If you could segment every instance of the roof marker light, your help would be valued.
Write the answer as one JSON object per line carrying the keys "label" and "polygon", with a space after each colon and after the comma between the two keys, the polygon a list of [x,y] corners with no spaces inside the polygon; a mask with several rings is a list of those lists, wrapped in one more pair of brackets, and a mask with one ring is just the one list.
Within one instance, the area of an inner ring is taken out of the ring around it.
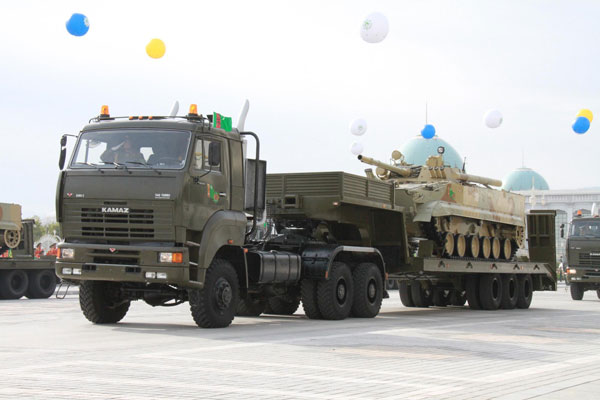
{"label": "roof marker light", "polygon": [[191,104],[189,108],[189,112],[188,115],[193,116],[197,116],[198,114],[197,108],[197,104]]}

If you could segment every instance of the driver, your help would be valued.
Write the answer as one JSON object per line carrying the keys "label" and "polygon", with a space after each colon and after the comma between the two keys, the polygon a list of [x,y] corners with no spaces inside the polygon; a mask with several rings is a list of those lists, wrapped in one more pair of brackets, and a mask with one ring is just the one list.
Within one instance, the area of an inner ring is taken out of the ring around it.
{"label": "driver", "polygon": [[138,148],[134,147],[130,138],[127,134],[123,141],[117,145],[107,149],[100,157],[102,161],[110,163],[111,162],[117,163],[136,162],[146,163],[144,157]]}

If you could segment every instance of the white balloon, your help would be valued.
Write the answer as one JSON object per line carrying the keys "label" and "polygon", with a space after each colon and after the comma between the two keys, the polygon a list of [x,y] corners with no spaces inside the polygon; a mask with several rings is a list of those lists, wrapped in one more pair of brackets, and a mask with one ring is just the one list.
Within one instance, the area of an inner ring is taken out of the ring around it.
{"label": "white balloon", "polygon": [[490,110],[485,114],[484,119],[485,125],[489,128],[496,128],[500,126],[503,120],[503,117],[501,113],[497,110]]}
{"label": "white balloon", "polygon": [[389,31],[389,26],[387,18],[381,13],[376,12],[367,16],[362,23],[360,31],[363,40],[369,43],[378,43],[384,40],[387,35]]}
{"label": "white balloon", "polygon": [[366,132],[367,128],[367,124],[365,120],[361,118],[358,118],[351,123],[350,127],[350,131],[353,135],[357,136],[361,136]]}
{"label": "white balloon", "polygon": [[359,156],[364,150],[364,148],[362,144],[356,142],[352,144],[351,150],[352,154]]}

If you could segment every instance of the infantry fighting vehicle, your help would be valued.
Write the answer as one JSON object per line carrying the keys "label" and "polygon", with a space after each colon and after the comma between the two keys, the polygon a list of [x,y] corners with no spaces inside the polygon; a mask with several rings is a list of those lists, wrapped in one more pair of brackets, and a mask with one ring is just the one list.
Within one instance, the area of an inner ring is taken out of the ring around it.
{"label": "infantry fighting vehicle", "polygon": [[[414,199],[406,190],[397,190],[392,183],[339,172],[291,173],[266,175],[266,163],[259,158],[259,136],[243,129],[247,106],[242,113],[238,127],[228,132],[218,127],[219,118],[202,117],[193,105],[187,116],[112,118],[106,108],[80,132],[68,166],[64,171],[66,136],[61,139],[60,173],[57,194],[57,216],[65,238],[55,267],[60,278],[80,284],[80,305],[85,316],[94,323],[114,323],[126,316],[131,300],[143,300],[152,306],[169,306],[189,301],[193,320],[201,327],[225,327],[238,315],[293,314],[301,302],[308,318],[376,317],[386,293],[383,283],[389,277],[411,283],[414,306],[430,306],[433,293],[446,299],[455,294],[465,304],[465,291],[472,308],[529,308],[533,291],[555,289],[554,267],[547,262],[555,238],[544,228],[553,224],[531,224],[529,230],[531,263],[490,259],[447,259],[436,253],[436,242],[425,236],[414,247]],[[245,140],[249,136],[256,141],[255,157],[245,157]],[[480,225],[470,234],[493,235],[488,225]],[[553,221],[553,214],[538,214],[531,221]],[[516,238],[498,227],[498,238]]]}
{"label": "infantry fighting vehicle", "polygon": [[22,227],[21,220],[21,206],[16,204],[0,203],[0,252],[3,252],[7,249],[14,249],[19,245],[21,238],[21,231]]}
{"label": "infantry fighting vehicle", "polygon": [[[598,298],[600,298],[600,219],[597,215],[586,217],[577,216],[571,221],[566,244],[566,258],[567,270],[566,279],[570,286],[570,292],[573,300],[582,300],[585,291],[592,290],[596,291]],[[561,228],[561,236],[564,237],[564,224]]]}

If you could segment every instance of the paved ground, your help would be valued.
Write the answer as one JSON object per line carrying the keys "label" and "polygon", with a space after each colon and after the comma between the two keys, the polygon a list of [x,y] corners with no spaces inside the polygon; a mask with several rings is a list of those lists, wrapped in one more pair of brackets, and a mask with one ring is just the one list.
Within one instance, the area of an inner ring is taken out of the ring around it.
{"label": "paved ground", "polygon": [[350,319],[343,321],[310,321],[300,313],[290,317],[236,318],[231,328],[216,330],[202,330],[195,326],[186,305],[170,308],[152,308],[142,303],[135,303],[122,323],[106,326],[92,325],[81,315],[76,294],[65,299],[1,301],[0,309],[0,398],[141,399],[216,398],[255,399],[297,398],[302,399],[422,399],[561,399],[565,398],[596,399],[600,397],[600,302],[594,292],[587,292],[583,301],[574,302],[561,285],[558,292],[536,292],[531,309],[493,312],[454,308],[409,309],[402,306],[395,290],[385,302],[381,313],[376,319]]}

